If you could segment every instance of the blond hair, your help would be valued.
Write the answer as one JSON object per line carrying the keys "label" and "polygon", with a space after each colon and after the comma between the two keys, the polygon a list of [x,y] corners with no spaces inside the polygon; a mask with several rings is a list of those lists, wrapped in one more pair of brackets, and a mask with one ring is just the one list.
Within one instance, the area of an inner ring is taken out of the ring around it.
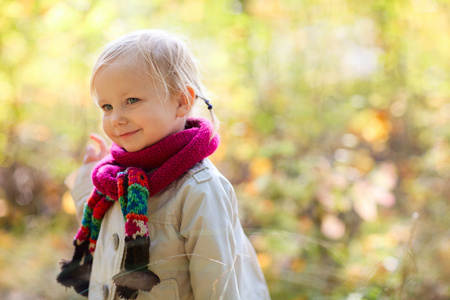
{"label": "blond hair", "polygon": [[[192,87],[197,98],[206,99],[206,90],[201,82],[196,60],[189,48],[187,40],[182,37],[174,35],[162,30],[155,30],[139,30],[120,37],[107,44],[103,49],[96,61],[93,68],[91,76],[90,88],[91,94],[95,97],[94,79],[101,67],[113,64],[118,59],[127,63],[133,64],[140,70],[144,72],[152,78],[155,85],[157,84],[164,88],[165,93],[164,98],[165,102],[173,95],[181,91],[188,99],[192,98],[185,86]],[[218,129],[219,123],[212,109],[209,109],[214,129],[211,135],[211,139],[217,133]]]}

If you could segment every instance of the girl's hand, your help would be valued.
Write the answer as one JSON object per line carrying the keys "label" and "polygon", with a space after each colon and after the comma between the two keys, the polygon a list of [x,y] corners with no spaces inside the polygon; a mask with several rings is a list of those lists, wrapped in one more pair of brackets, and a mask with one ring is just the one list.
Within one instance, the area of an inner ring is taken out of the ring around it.
{"label": "girl's hand", "polygon": [[83,164],[87,164],[91,162],[99,161],[100,160],[107,155],[110,151],[109,147],[108,147],[104,138],[99,135],[92,133],[90,135],[90,139],[97,143],[99,145],[100,151],[97,153],[95,148],[94,145],[90,144],[87,145],[86,152],[83,159]]}

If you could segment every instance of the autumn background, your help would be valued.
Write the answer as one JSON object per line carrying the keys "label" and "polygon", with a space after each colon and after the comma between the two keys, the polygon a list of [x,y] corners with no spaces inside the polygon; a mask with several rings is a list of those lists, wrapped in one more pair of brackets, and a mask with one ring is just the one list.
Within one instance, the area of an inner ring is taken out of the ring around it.
{"label": "autumn background", "polygon": [[222,144],[212,159],[235,186],[240,203],[241,220],[256,250],[268,282],[272,298],[281,300],[326,299],[450,299],[450,183],[450,2],[445,0],[316,0],[147,0],[114,1],[98,0],[0,0],[0,299],[79,299],[71,289],[67,291],[55,281],[59,258],[69,258],[72,253],[71,240],[78,226],[70,196],[64,184],[65,177],[80,165],[90,132],[102,133],[99,120],[100,112],[89,96],[90,70],[101,46],[118,36],[139,28],[163,28],[183,34],[192,40],[194,52],[201,63],[204,81],[211,91],[216,114],[222,122],[221,130]]}

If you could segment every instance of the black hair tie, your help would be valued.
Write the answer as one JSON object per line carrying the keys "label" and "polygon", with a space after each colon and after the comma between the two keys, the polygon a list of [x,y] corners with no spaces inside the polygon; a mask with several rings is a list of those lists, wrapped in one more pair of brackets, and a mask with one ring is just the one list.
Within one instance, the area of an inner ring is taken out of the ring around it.
{"label": "black hair tie", "polygon": [[213,105],[211,104],[209,100],[201,96],[197,95],[196,94],[196,98],[200,98],[204,101],[208,108],[208,110],[212,110],[213,109]]}

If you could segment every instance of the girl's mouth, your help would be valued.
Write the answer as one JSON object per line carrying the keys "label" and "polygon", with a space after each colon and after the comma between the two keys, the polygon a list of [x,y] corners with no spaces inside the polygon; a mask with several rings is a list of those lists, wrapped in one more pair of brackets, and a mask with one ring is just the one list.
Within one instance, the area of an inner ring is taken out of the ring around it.
{"label": "girl's mouth", "polygon": [[140,129],[137,130],[128,132],[121,134],[119,134],[119,137],[122,138],[126,138],[131,136],[138,132]]}

